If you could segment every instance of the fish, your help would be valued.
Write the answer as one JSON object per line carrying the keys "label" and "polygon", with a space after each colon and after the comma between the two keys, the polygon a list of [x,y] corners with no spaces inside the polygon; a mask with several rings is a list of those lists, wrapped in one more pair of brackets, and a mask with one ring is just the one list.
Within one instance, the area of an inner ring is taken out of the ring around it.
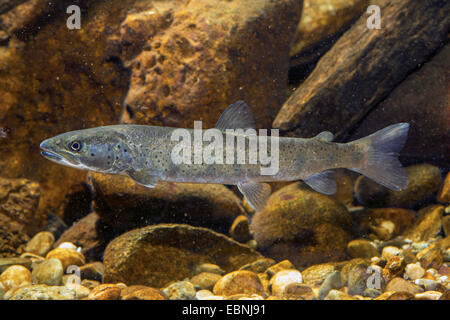
{"label": "fish", "polygon": [[213,183],[229,185],[236,185],[251,207],[257,211],[263,210],[271,193],[270,182],[302,180],[315,191],[328,195],[334,194],[337,188],[332,169],[345,168],[361,174],[383,186],[396,191],[405,189],[408,185],[408,177],[398,158],[400,152],[406,142],[409,128],[409,123],[393,124],[370,135],[357,140],[345,143],[333,142],[334,137],[331,132],[325,131],[312,138],[279,137],[278,130],[272,129],[270,135],[260,129],[260,136],[256,134],[255,123],[250,109],[244,101],[237,101],[223,112],[214,128],[204,130],[196,121],[193,129],[129,124],[111,125],[67,132],[45,140],[40,145],[42,156],[54,162],[74,168],[109,174],[127,175],[137,183],[149,188],[154,188],[161,181],[185,183]]}

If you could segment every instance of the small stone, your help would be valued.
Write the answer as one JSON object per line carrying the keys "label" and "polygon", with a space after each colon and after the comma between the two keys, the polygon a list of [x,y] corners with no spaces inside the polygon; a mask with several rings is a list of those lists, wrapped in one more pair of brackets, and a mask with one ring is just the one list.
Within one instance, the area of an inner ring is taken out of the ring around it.
{"label": "small stone", "polygon": [[382,293],[382,292],[374,288],[366,288],[363,293],[363,296],[366,297],[375,298],[381,295]]}
{"label": "small stone", "polygon": [[278,296],[282,296],[286,293],[285,288],[289,285],[295,283],[301,284],[303,281],[301,273],[295,269],[285,269],[287,270],[282,270],[276,273],[270,280],[269,287],[271,290],[272,295]]}
{"label": "small stone", "polygon": [[423,292],[423,290],[418,286],[408,281],[398,277],[393,279],[387,284],[385,291],[406,292],[413,295],[417,293]]}
{"label": "small stone", "polygon": [[91,291],[92,290],[80,284],[72,283],[69,284],[67,284],[66,287],[74,291],[75,293],[75,298],[78,300],[88,297]]}
{"label": "small stone", "polygon": [[93,289],[90,293],[87,298],[89,300],[118,300],[120,297],[121,292],[121,288],[118,286],[114,284],[101,284]]}
{"label": "small stone", "polygon": [[391,258],[387,262],[382,272],[383,276],[387,282],[396,277],[401,275],[403,273],[406,263],[405,265],[404,258],[401,256],[395,256]]}
{"label": "small stone", "polygon": [[251,237],[249,229],[249,222],[246,216],[242,215],[236,217],[230,228],[230,237],[239,242],[244,243],[251,240]]}
{"label": "small stone", "polygon": [[373,300],[411,300],[415,297],[411,293],[405,292],[387,291],[385,292]]}
{"label": "small stone", "polygon": [[319,299],[323,300],[328,294],[330,290],[335,289],[340,289],[342,286],[342,282],[341,273],[338,271],[334,271],[328,275],[320,287],[318,295]]}
{"label": "small stone", "polygon": [[408,238],[416,242],[421,241],[427,241],[433,238],[438,235],[442,228],[442,219],[444,211],[444,207],[441,205],[430,205],[418,211],[417,215],[418,217],[414,223],[409,229],[405,231],[404,235]]}
{"label": "small stone", "polygon": [[258,244],[255,239],[253,239],[249,240],[247,243],[246,241],[246,245],[252,249],[256,250],[258,248]]}
{"label": "small stone", "polygon": [[330,290],[326,297],[325,296],[324,300],[359,300],[343,292],[338,290],[333,289],[331,290]]}
{"label": "small stone", "polygon": [[243,294],[250,295],[252,294],[265,295],[264,288],[258,275],[253,272],[243,270],[239,270],[227,274],[220,279],[215,285],[213,289],[214,294],[217,295],[229,296],[237,294]]}
{"label": "small stone", "polygon": [[392,246],[387,246],[383,248],[382,253],[382,257],[388,261],[392,258],[392,257],[397,256],[402,254],[402,250],[396,247]]}
{"label": "small stone", "polygon": [[[369,268],[369,264],[365,262],[361,262],[356,264],[351,267],[348,273],[347,281],[348,287],[348,293],[352,295],[362,295],[364,291],[367,287],[367,281],[372,272],[368,272]],[[372,265],[372,270],[374,267]]]}
{"label": "small stone", "polygon": [[93,262],[87,264],[80,267],[80,275],[82,279],[86,279],[99,281],[101,282],[103,277],[104,269],[103,263],[99,262]]}
{"label": "small stone", "polygon": [[262,258],[250,263],[245,265],[240,268],[239,270],[244,270],[251,271],[257,273],[261,273],[265,272],[268,268],[276,264],[275,260],[268,258]]}
{"label": "small stone", "polygon": [[368,241],[364,239],[357,239],[349,242],[347,246],[347,251],[349,255],[353,258],[370,258],[374,257],[379,256],[379,253],[375,246]]}
{"label": "small stone", "polygon": [[57,248],[66,249],[77,250],[77,246],[70,242],[64,242],[60,243],[57,247]]}
{"label": "small stone", "polygon": [[121,290],[121,299],[124,300],[166,300],[165,296],[164,295],[161,291],[151,287],[136,285],[132,286],[130,286]]}
{"label": "small stone", "polygon": [[35,267],[32,272],[32,280],[33,284],[45,284],[51,286],[58,286],[62,284],[62,277],[64,272],[62,264],[60,260],[52,258],[44,261]]}
{"label": "small stone", "polygon": [[225,274],[225,271],[217,265],[215,264],[208,263],[204,263],[199,265],[198,265],[195,267],[193,272],[195,276],[196,275],[205,272],[209,273],[213,273],[221,275]]}
{"label": "small stone", "polygon": [[51,249],[55,241],[54,235],[50,232],[45,231],[37,233],[30,241],[29,241],[25,247],[25,252],[30,253],[36,254],[36,255],[44,257]]}
{"label": "small stone", "polygon": [[295,269],[295,266],[288,260],[284,260],[280,262],[276,264],[275,264],[268,268],[267,269],[265,272],[269,275],[269,279],[271,277],[280,271],[287,269]]}
{"label": "small stone", "polygon": [[441,250],[441,246],[437,243],[434,243],[417,253],[416,257],[424,268],[433,268],[438,269],[442,266],[443,262],[443,254]]}
{"label": "small stone", "polygon": [[283,298],[300,300],[316,300],[317,296],[311,287],[307,285],[299,283],[291,283],[285,287]]}
{"label": "small stone", "polygon": [[206,289],[207,290],[212,290],[216,282],[220,280],[223,276],[213,273],[204,272],[197,275],[190,279],[190,281],[195,287],[198,290]]}
{"label": "small stone", "polygon": [[165,295],[166,296],[167,296],[169,300],[190,300],[195,298],[196,292],[195,288],[193,284],[187,281],[180,281],[171,284],[167,287],[162,290]]}
{"label": "small stone", "polygon": [[408,279],[413,280],[420,279],[425,273],[425,269],[422,268],[420,264],[421,263],[411,263],[413,264],[408,264],[405,268],[405,273]]}
{"label": "small stone", "polygon": [[31,272],[26,268],[20,265],[14,265],[7,268],[0,276],[0,281],[3,285],[5,292],[13,288],[19,287],[31,284],[32,280]]}
{"label": "small stone", "polygon": [[210,291],[208,290],[200,290],[196,292],[195,300],[208,300],[208,297],[215,295]]}
{"label": "small stone", "polygon": [[[87,279],[83,279],[80,284],[89,289],[92,290],[97,287],[101,284],[99,281],[91,280]],[[67,285],[64,281],[64,276],[63,279],[63,284],[64,282],[66,286]]]}
{"label": "small stone", "polygon": [[437,282],[434,280],[429,279],[425,279],[421,278],[423,279],[418,279],[414,281],[414,283],[424,288],[426,292],[427,291],[435,291],[437,287]]}
{"label": "small stone", "polygon": [[33,285],[27,285],[29,286],[21,287],[14,291],[9,299],[12,300],[76,300],[76,295],[75,291],[66,287],[62,286]]}
{"label": "small stone", "polygon": [[439,300],[443,294],[441,292],[435,291],[424,291],[426,292],[414,294],[414,298],[417,300]]}
{"label": "small stone", "polygon": [[47,254],[46,259],[48,259],[55,258],[60,260],[63,266],[63,270],[67,270],[68,267],[72,265],[79,266],[81,266],[85,264],[85,259],[83,255],[75,250],[71,249],[63,248],[56,248],[51,251]]}
{"label": "small stone", "polygon": [[320,286],[329,274],[337,270],[340,270],[345,263],[344,261],[339,263],[327,263],[314,265],[307,268],[302,271],[302,275],[304,283],[313,287],[317,287]]}
{"label": "small stone", "polygon": [[13,257],[9,258],[0,258],[0,274],[2,273],[8,268],[15,265],[20,265],[28,269],[31,269],[32,261],[28,258],[22,258]]}

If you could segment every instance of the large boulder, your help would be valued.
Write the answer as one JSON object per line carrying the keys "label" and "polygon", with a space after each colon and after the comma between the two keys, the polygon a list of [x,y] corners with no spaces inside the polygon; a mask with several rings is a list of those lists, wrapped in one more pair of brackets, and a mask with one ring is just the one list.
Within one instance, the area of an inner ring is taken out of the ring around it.
{"label": "large boulder", "polygon": [[244,210],[240,199],[230,190],[223,185],[213,184],[194,184],[161,182],[154,188],[147,188],[138,184],[130,178],[118,175],[106,175],[92,172],[88,177],[94,193],[94,209],[104,221],[119,230],[127,231],[135,228],[158,223],[185,223],[197,226],[209,227],[226,234],[237,216],[244,214]]}
{"label": "large boulder", "polygon": [[271,195],[264,210],[256,213],[251,222],[251,230],[260,250],[267,256],[277,260],[289,259],[296,267],[303,267],[327,261],[336,261],[343,260],[346,255],[346,246],[351,237],[352,224],[350,215],[344,205],[331,197],[315,192],[303,183],[294,183],[277,191]]}
{"label": "large boulder", "polygon": [[123,282],[128,285],[146,285],[160,288],[171,282],[193,277],[196,266],[205,263],[212,263],[217,265],[227,272],[237,270],[242,266],[261,258],[260,254],[252,249],[237,242],[223,235],[205,228],[193,227],[188,225],[166,224],[150,226],[128,232],[116,238],[107,246],[104,256],[105,271],[103,281],[107,283]]}

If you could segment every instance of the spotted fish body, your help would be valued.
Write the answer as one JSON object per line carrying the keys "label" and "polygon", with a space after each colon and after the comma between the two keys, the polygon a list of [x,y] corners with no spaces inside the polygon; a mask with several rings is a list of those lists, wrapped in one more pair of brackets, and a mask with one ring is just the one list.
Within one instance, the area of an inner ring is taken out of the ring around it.
{"label": "spotted fish body", "polygon": [[[261,175],[261,162],[249,164],[250,145],[249,140],[253,137],[245,133],[227,132],[227,129],[249,129],[254,128],[252,116],[246,104],[240,101],[227,108],[220,118],[216,126],[222,138],[224,151],[227,146],[225,141],[236,141],[240,138],[246,140],[244,153],[247,157],[245,163],[237,164],[238,151],[235,147],[232,153],[232,164],[227,164],[226,152],[219,156],[219,161],[209,164],[205,160],[200,163],[174,163],[173,152],[180,142],[173,139],[174,131],[178,128],[139,125],[115,125],[68,132],[41,142],[42,155],[55,162],[80,169],[85,169],[110,174],[126,174],[143,186],[154,187],[160,181],[199,183],[215,183],[237,185],[254,209],[261,210],[270,194],[270,186],[264,182],[303,180],[315,190],[329,195],[336,191],[336,185],[328,170],[338,168],[346,168],[361,173],[391,189],[400,190],[407,186],[407,177],[397,158],[398,153],[405,143],[409,126],[405,123],[396,124],[381,130],[367,137],[348,143],[334,143],[332,133],[324,132],[313,138],[308,139],[279,137],[277,141],[276,155],[272,147],[273,140],[269,137],[267,151],[268,159],[277,159],[277,170],[271,175]],[[197,132],[192,129],[184,129],[191,141],[195,141]],[[212,143],[200,139],[201,151]],[[187,149],[194,159],[196,150],[193,144]],[[261,145],[257,145],[256,151],[259,155]]]}

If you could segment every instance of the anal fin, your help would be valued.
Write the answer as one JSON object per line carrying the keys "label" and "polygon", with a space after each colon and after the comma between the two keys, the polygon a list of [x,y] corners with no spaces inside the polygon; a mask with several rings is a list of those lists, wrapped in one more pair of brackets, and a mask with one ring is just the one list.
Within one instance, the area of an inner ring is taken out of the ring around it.
{"label": "anal fin", "polygon": [[146,171],[145,171],[129,170],[131,171],[127,171],[128,176],[134,180],[135,182],[148,188],[155,188],[158,183],[159,177],[152,174]]}
{"label": "anal fin", "polygon": [[247,200],[250,206],[257,211],[261,211],[265,207],[267,200],[271,194],[271,188],[269,184],[265,183],[247,182],[248,183],[238,184],[238,188]]}
{"label": "anal fin", "polygon": [[316,191],[327,195],[331,195],[335,193],[336,193],[337,189],[336,183],[333,178],[333,172],[331,171],[325,171],[311,176],[304,180],[304,182]]}

